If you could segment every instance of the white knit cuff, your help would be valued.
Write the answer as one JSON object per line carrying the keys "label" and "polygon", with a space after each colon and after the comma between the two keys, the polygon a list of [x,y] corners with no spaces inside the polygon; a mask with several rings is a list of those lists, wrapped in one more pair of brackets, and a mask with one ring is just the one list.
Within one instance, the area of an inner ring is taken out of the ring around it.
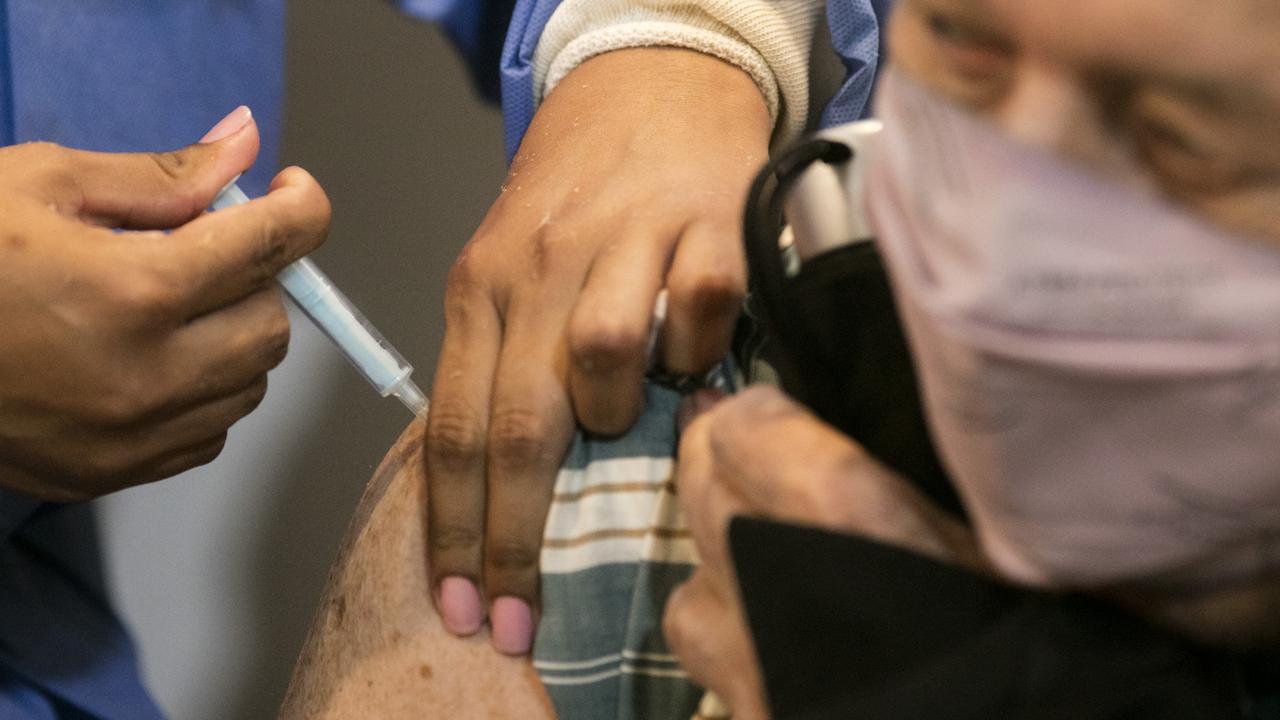
{"label": "white knit cuff", "polygon": [[545,77],[540,83],[535,72],[535,86],[542,91],[534,97],[539,103],[565,76],[579,65],[594,57],[615,50],[639,47],[676,47],[692,50],[716,57],[738,67],[751,76],[763,95],[772,120],[776,124],[780,109],[779,89],[772,72],[764,58],[749,45],[718,31],[667,21],[642,21],[604,27],[573,39],[556,54],[545,71]]}
{"label": "white knit cuff", "polygon": [[759,87],[774,123],[773,144],[786,143],[804,133],[809,107],[809,58],[815,29],[825,6],[824,0],[563,0],[545,28],[534,56],[534,97],[538,103],[573,69],[594,56],[624,48],[665,46],[685,48],[714,56],[744,70]]}

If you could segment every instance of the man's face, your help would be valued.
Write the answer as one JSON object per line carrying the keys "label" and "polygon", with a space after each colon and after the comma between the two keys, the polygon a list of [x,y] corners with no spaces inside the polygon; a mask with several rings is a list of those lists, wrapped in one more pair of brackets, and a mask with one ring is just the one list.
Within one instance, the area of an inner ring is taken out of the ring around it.
{"label": "man's face", "polygon": [[1016,138],[1051,149],[1106,174],[1143,176],[1181,204],[1223,228],[1280,242],[1280,2],[1271,0],[902,0],[891,27],[891,48],[897,65],[950,99],[984,115]]}

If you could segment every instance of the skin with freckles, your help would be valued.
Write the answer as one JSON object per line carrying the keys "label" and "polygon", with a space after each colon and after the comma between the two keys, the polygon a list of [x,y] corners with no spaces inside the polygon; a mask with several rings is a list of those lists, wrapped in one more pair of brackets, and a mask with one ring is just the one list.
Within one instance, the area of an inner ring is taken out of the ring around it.
{"label": "skin with freckles", "polygon": [[266,391],[266,372],[284,359],[290,327],[273,275],[287,264],[318,247],[328,230],[330,206],[324,192],[306,172],[292,167],[277,175],[267,196],[226,212],[201,215],[220,189],[252,164],[258,149],[257,129],[247,108],[239,108],[212,130],[203,143],[175,152],[123,155],[89,153],[37,142],[0,149],[0,457],[0,487],[56,501],[82,500],[169,476],[212,460],[222,449],[229,426],[254,409]]}
{"label": "skin with freckles", "polygon": [[746,284],[740,245],[740,209],[752,176],[767,156],[771,121],[763,96],[746,73],[709,56],[670,47],[609,52],[580,65],[551,92],[527,132],[501,194],[450,273],[445,304],[446,334],[435,377],[426,451],[431,500],[430,561],[433,594],[451,632],[468,636],[488,613],[498,648],[513,655],[527,652],[536,620],[539,548],[554,479],[577,422],[597,433],[616,434],[628,429],[642,410],[642,380],[650,362],[647,351],[654,300],[664,286],[670,291],[667,319],[660,344],[663,364],[676,373],[706,371],[725,354]]}
{"label": "skin with freckles", "polygon": [[426,525],[421,454],[423,424],[416,422],[407,429],[376,470],[357,509],[348,536],[336,562],[285,699],[279,717],[315,720],[377,717],[385,720],[431,718],[516,718],[538,720],[554,718],[554,713],[529,659],[507,657],[493,650],[484,631],[468,639],[447,634],[428,597],[428,570],[424,563]]}

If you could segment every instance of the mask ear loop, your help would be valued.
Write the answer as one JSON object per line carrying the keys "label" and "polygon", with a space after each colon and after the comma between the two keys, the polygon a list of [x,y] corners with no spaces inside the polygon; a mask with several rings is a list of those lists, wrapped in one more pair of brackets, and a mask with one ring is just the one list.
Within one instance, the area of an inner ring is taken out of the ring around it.
{"label": "mask ear loop", "polygon": [[782,226],[783,204],[788,193],[808,168],[818,161],[836,166],[854,160],[855,152],[849,145],[822,138],[811,138],[789,148],[772,159],[755,178],[748,194],[744,219],[744,246],[752,288],[752,303],[763,319],[768,331],[785,350],[770,357],[781,375],[791,381],[787,389],[800,401],[815,409],[816,391],[804,386],[805,378],[823,377],[823,373],[803,372],[801,365],[826,365],[826,358],[796,356],[794,349],[822,347],[811,341],[817,331],[799,310],[802,306],[784,265],[779,239]]}

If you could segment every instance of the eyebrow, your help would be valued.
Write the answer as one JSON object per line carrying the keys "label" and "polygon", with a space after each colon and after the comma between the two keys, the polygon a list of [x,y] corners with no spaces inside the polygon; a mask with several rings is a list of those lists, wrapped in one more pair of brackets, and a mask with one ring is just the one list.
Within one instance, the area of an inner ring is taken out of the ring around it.
{"label": "eyebrow", "polygon": [[993,11],[989,0],[915,0],[920,5],[963,14],[966,20],[978,23],[987,29],[998,30],[1001,23],[991,21],[999,14]]}

